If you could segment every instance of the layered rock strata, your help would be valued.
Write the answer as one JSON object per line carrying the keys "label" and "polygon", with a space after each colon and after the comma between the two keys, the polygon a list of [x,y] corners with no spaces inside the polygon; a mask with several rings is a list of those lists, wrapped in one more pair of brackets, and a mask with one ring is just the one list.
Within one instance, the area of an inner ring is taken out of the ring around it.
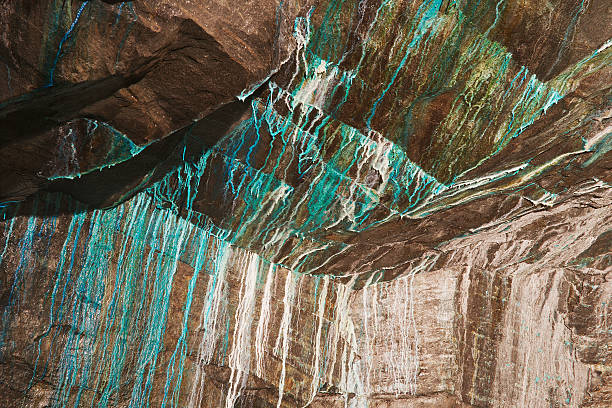
{"label": "layered rock strata", "polygon": [[612,402],[610,305],[612,301],[612,148],[610,88],[612,52],[612,10],[606,1],[421,0],[177,1],[135,2],[50,0],[0,2],[0,111],[0,264],[2,321],[0,330],[0,406],[105,407],[363,406],[386,407],[608,407]]}

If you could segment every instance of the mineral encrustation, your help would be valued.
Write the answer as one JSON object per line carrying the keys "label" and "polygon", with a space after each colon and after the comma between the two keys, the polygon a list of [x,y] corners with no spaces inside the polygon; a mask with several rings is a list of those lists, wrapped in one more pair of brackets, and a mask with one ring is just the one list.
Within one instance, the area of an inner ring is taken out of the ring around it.
{"label": "mineral encrustation", "polygon": [[131,408],[336,407],[612,407],[612,3],[608,0],[219,0],[0,0],[0,408],[69,407]]}

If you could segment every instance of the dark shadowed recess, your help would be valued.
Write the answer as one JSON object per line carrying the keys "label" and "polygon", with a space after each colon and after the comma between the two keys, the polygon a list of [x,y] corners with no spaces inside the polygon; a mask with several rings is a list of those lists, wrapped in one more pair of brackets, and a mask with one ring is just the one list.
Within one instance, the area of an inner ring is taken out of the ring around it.
{"label": "dark shadowed recess", "polygon": [[[59,178],[51,181],[44,179],[40,180],[41,194],[56,192],[68,194],[83,204],[83,210],[94,208],[109,208],[126,201],[139,192],[149,187],[186,162],[195,162],[209,149],[213,146],[236,125],[249,116],[251,108],[251,100],[259,95],[267,84],[263,84],[260,88],[244,101],[237,100],[223,106],[201,120],[181,129],[158,141],[152,143],[130,159],[118,164],[73,178]],[[41,110],[52,114],[54,102],[61,103],[55,99],[79,95],[83,87],[72,87],[72,93],[60,88],[41,92],[49,103],[45,109],[45,102],[40,102],[41,97],[37,98],[33,104],[25,104],[24,109],[17,109],[12,106],[11,118],[17,118],[29,132],[24,134],[31,136],[60,123],[41,116]],[[59,208],[37,209],[36,214],[50,216],[66,212],[65,205]],[[17,212],[8,210],[6,216],[19,215],[32,215],[31,205],[21,205]],[[79,102],[64,100],[64,106],[78,106]],[[0,121],[0,126],[10,127],[9,121]],[[5,196],[4,192],[0,183],[0,196]],[[74,212],[75,208],[67,211]]]}

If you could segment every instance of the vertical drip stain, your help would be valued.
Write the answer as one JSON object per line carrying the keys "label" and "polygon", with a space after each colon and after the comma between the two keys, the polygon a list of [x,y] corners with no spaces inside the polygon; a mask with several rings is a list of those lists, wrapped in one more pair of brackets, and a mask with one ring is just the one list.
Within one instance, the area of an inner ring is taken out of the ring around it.
{"label": "vertical drip stain", "polygon": [[282,364],[279,382],[278,383],[278,395],[277,408],[281,406],[284,393],[287,362],[289,351],[289,345],[290,339],[289,334],[292,316],[292,311],[294,300],[296,286],[298,277],[300,276],[288,270],[285,282],[283,302],[283,313],[280,327],[274,350],[276,355],[281,354]]}
{"label": "vertical drip stain", "polygon": [[260,260],[256,255],[247,253],[243,262],[243,270],[241,274],[241,284],[238,305],[235,314],[235,323],[234,327],[232,348],[228,364],[231,370],[228,395],[226,401],[226,408],[233,408],[236,400],[245,386],[249,375],[251,357],[250,353],[251,349],[251,331],[255,302],[255,296],[257,277]]}
{"label": "vertical drip stain", "polygon": [[[181,334],[166,370],[166,382],[164,388],[164,398],[162,402],[162,407],[165,407],[168,399],[168,394],[172,381],[176,376],[175,385],[170,396],[171,406],[173,407],[177,404],[183,376],[183,372],[187,351],[188,321],[192,303],[196,283],[208,253],[207,248],[210,237],[209,231],[199,231],[199,239],[200,241],[196,257],[193,274],[189,282],[187,294],[184,309]],[[175,370],[178,371],[175,375]]]}
{"label": "vertical drip stain", "polygon": [[[182,406],[181,397],[192,406],[198,406],[202,401],[205,382],[204,367],[209,364],[225,364],[231,369],[230,383],[225,405],[232,406],[240,398],[253,366],[261,377],[265,377],[264,360],[267,353],[276,265],[265,262],[255,254],[233,247],[219,237],[219,230],[207,221],[202,226],[193,224],[170,210],[157,208],[153,192],[138,195],[128,202],[111,210],[82,211],[77,204],[69,204],[76,213],[66,218],[33,216],[27,217],[15,216],[5,222],[6,245],[16,229],[24,235],[19,241],[21,255],[12,279],[11,304],[18,300],[25,281],[33,278],[29,272],[35,267],[34,256],[40,247],[48,249],[58,223],[65,239],[60,247],[57,265],[54,269],[48,295],[49,309],[45,327],[34,341],[34,369],[29,388],[51,377],[56,387],[51,400],[52,407],[112,407],[122,399],[129,407],[143,407],[152,404],[154,386],[161,380],[163,395],[154,397],[163,406]],[[188,338],[193,300],[207,286],[196,332],[197,360],[192,372],[191,393],[185,394],[181,391],[187,358],[191,353]],[[286,312],[280,333],[283,352],[286,361],[290,334],[292,295],[298,275],[289,272],[289,283],[284,301]],[[175,337],[166,339],[170,318],[171,300],[178,296],[182,298],[182,311]],[[3,351],[7,350],[4,338],[10,337],[12,307],[3,307]],[[185,292],[181,294],[175,288],[175,277],[185,269],[192,269]],[[234,310],[228,302],[229,293],[238,292],[238,302]],[[257,286],[259,273],[265,273],[264,289]],[[47,201],[47,207],[59,209],[59,199]],[[239,272],[239,283],[235,282],[232,269]],[[256,299],[262,298],[261,309],[256,311]],[[49,242],[37,238],[44,230]],[[208,278],[208,284],[201,285],[202,274]],[[170,354],[161,354],[169,348]]]}
{"label": "vertical drip stain", "polygon": [[256,331],[255,340],[256,370],[256,375],[261,378],[263,378],[265,367],[264,362],[266,350],[265,349],[268,344],[268,336],[269,332],[268,328],[270,320],[270,310],[272,299],[272,287],[274,280],[276,269],[276,265],[270,263],[268,269],[266,276],[264,290],[261,302],[261,306],[258,323]]}
{"label": "vertical drip stain", "polygon": [[[164,406],[200,406],[207,398],[207,369],[216,366],[228,366],[229,378],[223,405],[231,407],[238,403],[253,374],[261,381],[279,383],[277,406],[281,406],[286,394],[312,400],[317,393],[333,385],[346,395],[350,393],[363,398],[376,390],[368,380],[372,366],[371,357],[362,349],[363,361],[358,358],[361,345],[357,339],[354,317],[349,312],[354,299],[352,287],[354,280],[345,285],[337,284],[328,276],[307,281],[300,274],[269,262],[255,254],[233,246],[225,238],[229,235],[206,219],[196,217],[191,207],[202,172],[197,166],[185,168],[180,181],[187,194],[183,209],[188,215],[187,219],[178,216],[180,206],[165,209],[158,205],[177,192],[160,184],[113,209],[85,212],[79,205],[59,196],[46,200],[46,209],[60,210],[60,201],[75,213],[69,217],[16,216],[5,222],[5,240],[11,239],[11,231],[20,230],[20,259],[13,277],[14,295],[16,300],[26,279],[32,279],[33,257],[39,246],[49,249],[57,228],[61,229],[58,262],[53,268],[48,296],[49,310],[44,328],[34,341],[34,369],[29,388],[51,378],[55,386],[51,407],[111,407],[121,403],[129,407]],[[397,381],[412,381],[409,386],[398,386],[397,393],[414,392],[414,375],[409,379],[405,371],[418,364],[415,347],[409,342],[403,345],[414,352],[404,360],[407,367],[391,366],[400,373]],[[311,353],[300,357],[293,356],[294,346],[299,344],[304,317],[312,320]],[[3,308],[3,337],[10,336],[11,308]],[[374,317],[365,319],[368,338],[380,336],[377,326],[371,327],[377,313],[374,308]],[[309,385],[296,387],[293,376],[296,369],[303,370]],[[313,300],[302,309],[303,289],[312,282]],[[415,330],[414,319],[407,315],[402,320],[410,330]],[[199,314],[192,312],[197,298],[201,299]],[[45,231],[47,240],[37,240],[37,231]],[[277,330],[275,341],[271,341],[271,330]],[[414,296],[406,285],[406,298]],[[176,284],[177,279],[185,282],[180,289]],[[413,273],[424,270],[418,266]],[[187,220],[199,219],[197,224]]]}
{"label": "vertical drip stain", "polygon": [[70,39],[72,34],[78,23],[81,16],[89,1],[84,1],[79,8],[74,19],[68,29],[62,37],[58,46],[58,49],[49,72],[49,81],[46,87],[54,86],[54,76],[57,65],[62,55],[63,48],[66,42]]}
{"label": "vertical drip stain", "polygon": [[311,384],[311,396],[307,405],[312,401],[318,392],[321,380],[321,359],[325,357],[322,353],[321,348],[322,332],[324,320],[325,306],[326,306],[327,296],[330,280],[329,276],[325,276],[323,279],[323,286],[317,304],[317,328],[315,337],[314,360],[312,368],[313,376]]}
{"label": "vertical drip stain", "polygon": [[[372,394],[416,395],[420,363],[414,287],[415,275],[429,270],[437,259],[425,257],[392,284],[375,284],[376,270],[360,294],[352,289],[356,278],[343,285],[326,276],[318,278],[307,314],[300,307],[303,274],[327,266],[321,255],[346,249],[342,235],[361,233],[395,217],[420,217],[446,205],[445,200],[478,189],[524,170],[528,162],[468,181],[461,177],[499,152],[570,92],[584,65],[593,70],[605,64],[610,42],[546,84],[523,66],[518,66],[504,47],[488,38],[504,11],[503,1],[478,2],[462,10],[458,3],[427,0],[408,6],[393,0],[375,2],[333,0],[323,12],[313,9],[294,21],[295,52],[290,56],[289,72],[268,78],[266,89],[251,101],[251,115],[193,162],[185,161],[185,144],[182,164],[145,192],[112,209],[89,211],[61,196],[47,197],[45,213],[59,214],[60,200],[72,216],[45,217],[36,198],[30,217],[8,213],[8,203],[1,203],[4,242],[0,244],[0,267],[9,268],[7,247],[15,241],[18,252],[0,327],[0,356],[10,354],[13,319],[27,298],[25,289],[39,268],[51,282],[38,314],[45,317],[32,340],[33,372],[27,390],[46,380],[54,385],[51,407],[172,406],[198,407],[207,403],[208,371],[225,367],[229,379],[220,404],[228,408],[238,405],[251,381],[278,384],[277,408],[288,394],[312,401],[317,393],[336,390],[365,406]],[[89,2],[82,2],[73,18],[63,10],[73,3],[56,1],[47,46],[52,43],[54,58],[48,58],[48,86],[52,86],[57,65],[66,54]],[[420,143],[429,144],[421,158],[409,156],[416,144],[412,110],[430,109],[441,95],[448,96],[448,111]],[[198,211],[200,185],[215,185],[227,211],[216,224]],[[129,10],[128,22],[114,59],[115,68],[138,17],[130,1],[118,6],[115,27]],[[570,23],[550,73],[561,61],[585,6],[582,1]],[[311,354],[299,357],[301,319],[311,319]],[[494,19],[483,34],[472,29],[473,18],[491,5]],[[302,387],[291,378],[299,370],[306,374],[308,384]],[[603,137],[585,141],[585,149],[601,147]],[[250,87],[238,98],[244,100],[255,91]],[[390,24],[401,17],[403,24],[390,30]],[[352,111],[358,100],[361,113],[356,117]],[[398,307],[388,307],[393,299],[402,299]],[[390,377],[386,387],[376,380]],[[346,25],[355,32],[341,33]],[[402,124],[390,123],[402,116]]]}
{"label": "vertical drip stain", "polygon": [[[20,255],[19,262],[13,276],[11,287],[7,304],[4,308],[2,315],[0,338],[0,355],[4,354],[6,345],[5,343],[9,328],[12,310],[19,294],[19,289],[22,282],[24,271],[29,269],[28,265],[33,261],[31,254],[33,246],[34,236],[38,219],[32,216],[28,221],[25,233],[19,244],[19,249]],[[2,255],[5,254],[14,225],[15,217],[10,221],[10,225],[7,229],[6,240]],[[34,201],[34,211],[35,213],[39,201]],[[0,257],[0,262],[3,260]]]}

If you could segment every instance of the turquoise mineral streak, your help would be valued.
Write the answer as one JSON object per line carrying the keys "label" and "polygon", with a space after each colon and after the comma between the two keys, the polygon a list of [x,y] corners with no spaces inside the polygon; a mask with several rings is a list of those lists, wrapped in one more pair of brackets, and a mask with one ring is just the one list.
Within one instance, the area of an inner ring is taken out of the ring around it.
{"label": "turquoise mineral streak", "polygon": [[120,55],[131,32],[135,23],[137,22],[138,16],[133,6],[133,2],[122,2],[119,7],[117,17],[115,22],[115,26],[118,23],[123,7],[126,3],[132,17],[124,34],[119,44],[115,60],[115,70],[118,66],[120,61]]}
{"label": "turquoise mineral streak", "polygon": [[[181,331],[170,360],[166,362],[164,405],[177,406],[187,352],[187,322],[198,278],[202,270],[215,276],[226,260],[227,244],[217,237],[225,233],[206,221],[198,226],[179,216],[170,209],[159,209],[152,189],[115,208],[86,213],[76,204],[69,204],[74,214],[67,219],[65,237],[48,295],[49,312],[46,328],[33,343],[36,357],[30,387],[50,374],[48,368],[57,367],[53,374],[56,385],[52,407],[92,406],[101,407],[113,406],[125,383],[126,364],[129,358],[128,350],[135,350],[136,374],[130,374],[131,392],[130,407],[148,406],[155,373],[159,366],[159,354],[163,347],[171,295],[175,296],[172,283],[180,261],[186,259],[194,268],[186,293]],[[21,217],[16,213],[4,223],[5,248],[14,229],[23,224],[23,236],[20,241],[20,260],[13,275],[11,299],[17,300],[30,270],[34,268],[35,254],[45,254],[34,248],[50,247],[36,237],[43,231],[50,242],[56,229],[57,217],[39,216],[35,200],[32,217]],[[13,310],[6,306],[3,312],[1,350],[11,346],[5,343]],[[186,166],[181,180],[188,184],[201,173],[193,166]],[[60,195],[47,198],[45,209],[59,211]],[[58,336],[67,327],[66,336]],[[42,342],[49,353],[42,351]]]}
{"label": "turquoise mineral streak", "polygon": [[[105,148],[97,147],[98,151],[96,156],[95,161],[86,163],[87,167],[77,161],[81,155],[86,156],[87,152],[81,154],[81,148],[78,144],[76,131],[69,128],[69,134],[70,138],[65,138],[59,146],[58,156],[65,155],[68,151],[72,157],[65,157],[62,161],[67,164],[65,169],[53,175],[46,177],[48,180],[67,179],[73,179],[89,173],[111,167],[128,160],[140,153],[148,146],[146,145],[140,146],[136,144],[125,135],[110,125],[104,122],[96,120],[85,119],[87,123],[87,132],[85,136],[86,142],[94,141],[90,144],[95,144],[95,140],[103,140]],[[101,136],[96,134],[101,132]]]}
{"label": "turquoise mineral streak", "polygon": [[[13,275],[11,287],[7,304],[4,308],[2,315],[0,338],[0,353],[4,352],[5,343],[9,328],[12,309],[19,295],[19,291],[23,279],[24,273],[31,269],[30,265],[33,261],[31,254],[34,243],[35,233],[38,219],[33,217],[28,220],[24,235],[19,244],[19,248],[20,256],[18,265]],[[14,224],[14,218],[10,224],[2,255],[4,255],[9,242]],[[34,209],[36,209],[38,202],[34,201]],[[1,264],[2,259],[0,259]]]}
{"label": "turquoise mineral streak", "polygon": [[[37,339],[36,345],[37,355],[30,385],[36,378],[41,351],[41,344],[43,340],[46,341],[48,336],[53,333],[50,342],[50,349],[52,349],[58,336],[59,332],[56,328],[61,326],[64,321],[64,317],[67,312],[65,303],[69,295],[68,288],[72,275],[75,264],[77,247],[86,216],[85,212],[77,212],[72,218],[64,244],[60,253],[59,263],[56,272],[55,280],[53,286],[50,297],[50,302],[49,323],[47,328]],[[49,362],[45,362],[42,370],[41,377],[46,375]],[[36,220],[37,216],[29,218]],[[66,260],[69,255],[69,261]],[[77,211],[80,210],[77,206]]]}
{"label": "turquoise mineral streak", "polygon": [[[198,233],[200,243],[198,248],[194,267],[194,271],[189,283],[184,309],[182,324],[182,330],[178,341],[166,370],[166,382],[164,388],[164,398],[162,402],[162,407],[166,406],[169,396],[172,408],[178,404],[178,399],[183,375],[183,371],[185,360],[187,353],[188,319],[191,308],[195,286],[200,272],[208,255],[208,247],[210,236],[210,231],[205,231],[199,230]],[[175,383],[170,396],[168,395],[173,379]]]}
{"label": "turquoise mineral streak", "polygon": [[[251,102],[251,114],[211,148],[190,161],[185,142],[180,165],[147,190],[112,209],[87,212],[75,202],[68,205],[71,216],[47,217],[40,215],[35,201],[31,216],[20,216],[11,203],[1,203],[4,243],[0,243],[0,266],[7,267],[5,258],[10,242],[18,242],[19,258],[12,276],[8,305],[3,309],[0,352],[8,350],[12,318],[25,284],[39,265],[36,255],[60,247],[58,263],[51,266],[45,326],[32,344],[36,357],[30,386],[52,374],[55,385],[53,407],[111,407],[122,397],[131,408],[151,406],[155,380],[163,382],[161,406],[179,406],[190,341],[189,319],[203,279],[208,279],[200,323],[202,339],[219,342],[199,364],[225,363],[230,343],[231,317],[218,310],[233,247],[257,248],[266,262],[287,266],[295,272],[308,272],[309,262],[325,251],[340,251],[346,245],[338,235],[363,232],[395,216],[423,216],[445,206],[442,199],[462,193],[480,181],[456,181],[462,175],[501,150],[566,94],[578,69],[591,63],[605,64],[606,45],[548,83],[541,82],[525,67],[516,66],[506,48],[486,38],[501,16],[503,0],[495,2],[495,18],[486,33],[473,33],[471,18],[486,11],[479,1],[469,3],[462,12],[455,3],[441,12],[442,0],[426,0],[414,9],[398,10],[396,1],[383,0],[366,28],[362,1],[331,0],[318,27],[312,25],[313,10],[295,21],[295,71],[284,85],[269,77],[266,89]],[[414,136],[398,139],[391,128],[372,129],[381,114],[409,118],[416,111],[450,90],[449,112],[429,137],[441,152],[428,163],[408,158]],[[49,178],[70,178],[129,159],[143,150],[107,124],[91,119],[87,130],[90,138],[102,129],[111,133],[112,144],[103,161],[87,169],[80,166]],[[203,185],[215,187],[224,212],[213,221],[200,211]],[[60,42],[49,75],[49,85],[88,3],[84,1]],[[612,149],[608,134],[583,146],[593,153],[585,167]],[[367,82],[381,50],[387,44],[394,44],[379,81]],[[359,27],[361,50],[352,50],[342,32],[345,26],[344,16],[354,16],[348,26]],[[115,24],[129,7],[132,16],[117,51],[116,63],[137,16],[130,3],[120,3]],[[363,94],[373,95],[356,119],[343,110]],[[528,163],[486,177],[491,181],[517,175]],[[323,379],[331,353],[325,341],[320,367],[313,368]],[[59,213],[60,195],[46,199],[47,213]],[[476,147],[484,153],[466,165],[458,161]],[[389,20],[400,13],[407,23],[389,31]],[[176,340],[166,336],[169,322],[179,327]],[[170,316],[171,301],[181,299],[180,312]],[[321,293],[318,277],[314,287],[314,305]],[[424,55],[439,41],[440,53]],[[398,101],[394,97],[406,88],[413,90]],[[245,100],[256,88],[248,88],[238,97]],[[187,282],[186,289],[177,290],[179,276]],[[372,271],[372,282],[383,276],[379,271]],[[321,330],[326,339],[330,324],[324,323]],[[420,86],[409,74],[425,78]],[[389,100],[390,112],[381,111]],[[555,195],[542,190],[543,198]]]}
{"label": "turquoise mineral streak", "polygon": [[[8,223],[5,222],[4,231],[5,242],[1,253],[0,254],[0,265],[1,265],[5,254],[7,250],[14,226],[16,217],[15,217],[17,210],[18,212],[19,206],[16,202],[14,213],[12,217],[10,218],[10,222]],[[2,211],[4,221],[6,216],[6,211]],[[9,205],[7,202],[7,206]]]}
{"label": "turquoise mineral streak", "polygon": [[[612,133],[608,133],[603,137],[588,150],[593,151],[592,156],[586,161],[582,165],[583,168],[588,167],[604,155],[610,151],[612,151]],[[1,256],[0,259],[1,262]]]}
{"label": "turquoise mineral streak", "polygon": [[79,8],[75,17],[73,21],[68,29],[60,41],[56,55],[51,67],[49,74],[49,81],[46,87],[54,86],[54,74],[58,63],[62,55],[63,48],[65,44],[70,38],[74,30],[77,25],[82,14],[89,1],[84,1]]}
{"label": "turquoise mineral streak", "polygon": [[419,19],[416,29],[415,29],[411,40],[405,48],[404,55],[394,72],[382,93],[374,102],[371,110],[366,122],[366,126],[370,129],[372,118],[374,117],[378,105],[393,85],[400,71],[404,66],[415,46],[418,46],[424,35],[430,28],[440,8],[442,0],[426,0],[418,9],[416,18]]}

